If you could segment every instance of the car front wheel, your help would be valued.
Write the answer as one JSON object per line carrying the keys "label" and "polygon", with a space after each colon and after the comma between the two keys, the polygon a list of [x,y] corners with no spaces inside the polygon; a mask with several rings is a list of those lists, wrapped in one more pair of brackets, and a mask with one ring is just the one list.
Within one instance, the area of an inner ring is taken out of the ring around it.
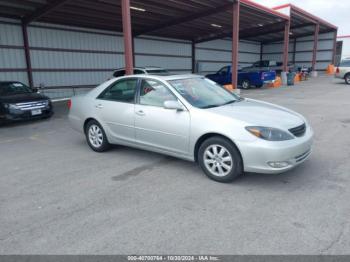
{"label": "car front wheel", "polygon": [[91,149],[97,152],[103,152],[109,149],[110,145],[108,141],[105,133],[102,127],[97,121],[93,120],[92,120],[87,123],[87,124],[85,128],[85,133],[87,142]]}
{"label": "car front wheel", "polygon": [[198,154],[198,161],[200,166],[206,175],[210,178],[216,181],[226,183],[231,182],[238,177],[243,173],[243,166],[241,157],[239,152],[235,146],[228,140],[224,138],[220,137],[212,137],[203,142],[199,149]]}
{"label": "car front wheel", "polygon": [[250,87],[250,81],[248,80],[243,80],[241,84],[242,88],[245,89],[249,89]]}

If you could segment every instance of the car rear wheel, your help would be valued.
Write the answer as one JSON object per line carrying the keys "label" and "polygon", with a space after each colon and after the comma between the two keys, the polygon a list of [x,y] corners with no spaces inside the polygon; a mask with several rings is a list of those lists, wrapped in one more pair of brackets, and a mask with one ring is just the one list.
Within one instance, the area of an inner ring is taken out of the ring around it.
{"label": "car rear wheel", "polygon": [[198,158],[199,164],[202,169],[207,176],[212,179],[216,181],[226,183],[231,182],[238,177],[243,173],[243,166],[241,157],[239,152],[235,146],[228,140],[224,138],[220,137],[212,137],[203,142],[199,149],[198,154]]}
{"label": "car rear wheel", "polygon": [[102,127],[97,121],[93,120],[92,120],[87,123],[87,124],[85,128],[85,133],[87,142],[91,149],[97,152],[103,152],[109,149],[110,145],[108,141],[105,133]]}
{"label": "car rear wheel", "polygon": [[249,89],[250,87],[250,81],[248,80],[243,80],[241,84],[242,88],[245,89]]}
{"label": "car rear wheel", "polygon": [[350,85],[350,73],[349,73],[345,75],[345,80],[346,84]]}
{"label": "car rear wheel", "polygon": [[262,88],[263,86],[263,84],[258,84],[260,85],[256,85],[256,88]]}

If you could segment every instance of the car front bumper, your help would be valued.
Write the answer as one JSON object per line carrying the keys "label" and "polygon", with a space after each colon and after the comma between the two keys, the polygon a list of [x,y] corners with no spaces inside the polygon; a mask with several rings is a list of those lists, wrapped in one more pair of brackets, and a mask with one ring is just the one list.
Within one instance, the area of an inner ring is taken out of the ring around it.
{"label": "car front bumper", "polygon": [[243,160],[245,172],[273,174],[283,173],[292,169],[304,162],[308,159],[312,151],[313,135],[313,130],[309,127],[303,137],[299,137],[292,140],[278,142],[274,142],[258,139],[254,142],[244,143],[238,143],[238,146],[241,152]]}
{"label": "car front bumper", "polygon": [[17,121],[34,119],[38,119],[52,116],[53,114],[53,112],[52,107],[48,107],[46,108],[42,108],[40,114],[33,115],[31,110],[26,110],[14,109],[16,110],[11,109],[7,112],[0,116],[0,119],[4,121]]}

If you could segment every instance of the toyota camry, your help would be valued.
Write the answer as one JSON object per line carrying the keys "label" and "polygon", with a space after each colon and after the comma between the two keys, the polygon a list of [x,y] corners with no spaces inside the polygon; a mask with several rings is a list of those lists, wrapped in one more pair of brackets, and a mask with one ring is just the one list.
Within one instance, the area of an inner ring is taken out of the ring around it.
{"label": "toyota camry", "polygon": [[72,127],[86,136],[86,140],[91,149],[97,152],[106,151],[113,144],[128,146],[165,154],[198,163],[208,177],[219,182],[230,182],[245,172],[266,173],[280,173],[290,170],[305,161],[311,153],[313,131],[306,119],[301,115],[286,108],[261,101],[240,97],[228,91],[221,86],[203,76],[191,75],[159,76],[145,75],[132,75],[112,79],[102,84],[85,95],[72,98],[69,102],[70,113],[69,118]]}

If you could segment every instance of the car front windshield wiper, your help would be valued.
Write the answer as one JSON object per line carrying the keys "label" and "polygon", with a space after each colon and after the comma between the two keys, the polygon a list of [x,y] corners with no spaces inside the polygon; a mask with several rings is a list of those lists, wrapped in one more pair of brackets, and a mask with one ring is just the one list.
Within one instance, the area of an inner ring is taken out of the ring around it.
{"label": "car front windshield wiper", "polygon": [[219,104],[209,105],[201,107],[203,109],[207,109],[217,107],[219,107],[230,104],[237,102],[239,100],[232,100],[223,104]]}

